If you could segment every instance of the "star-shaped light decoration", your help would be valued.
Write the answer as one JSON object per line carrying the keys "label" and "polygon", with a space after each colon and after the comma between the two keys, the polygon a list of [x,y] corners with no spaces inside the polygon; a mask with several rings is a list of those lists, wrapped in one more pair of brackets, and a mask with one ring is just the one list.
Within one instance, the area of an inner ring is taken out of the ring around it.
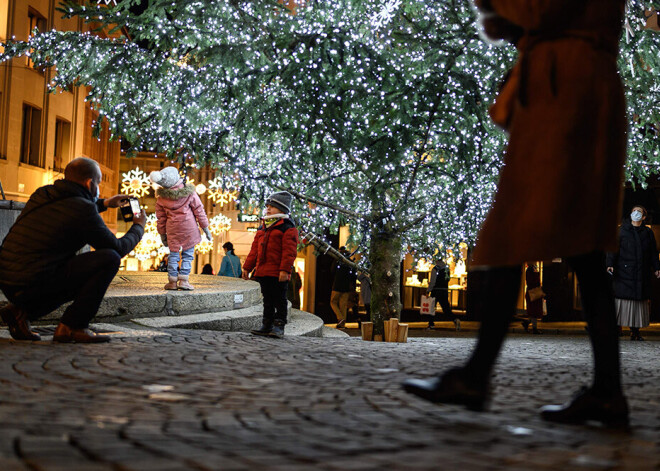
{"label": "star-shaped light decoration", "polygon": [[222,214],[219,214],[210,219],[209,224],[209,229],[213,234],[218,235],[231,229],[231,219],[227,217]]}
{"label": "star-shaped light decoration", "polygon": [[151,188],[151,182],[148,175],[143,171],[138,168],[136,168],[122,174],[121,193],[138,198],[146,196],[149,192]]}

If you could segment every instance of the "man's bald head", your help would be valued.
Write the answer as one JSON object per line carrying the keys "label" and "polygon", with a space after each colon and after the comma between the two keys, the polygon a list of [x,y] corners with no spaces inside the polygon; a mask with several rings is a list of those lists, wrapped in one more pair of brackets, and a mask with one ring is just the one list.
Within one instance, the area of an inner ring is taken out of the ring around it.
{"label": "man's bald head", "polygon": [[97,162],[86,157],[77,157],[70,162],[66,167],[64,173],[66,180],[72,181],[80,184],[86,186],[88,180],[91,179],[94,183],[99,184],[101,177],[101,173],[100,168]]}

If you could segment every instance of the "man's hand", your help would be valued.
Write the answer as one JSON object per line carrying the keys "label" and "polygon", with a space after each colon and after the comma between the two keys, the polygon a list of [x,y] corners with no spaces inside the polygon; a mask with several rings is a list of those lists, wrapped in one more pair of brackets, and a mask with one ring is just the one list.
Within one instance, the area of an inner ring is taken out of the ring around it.
{"label": "man's hand", "polygon": [[137,224],[142,226],[144,228],[146,224],[146,214],[144,210],[141,210],[136,216],[134,213],[133,220],[133,224]]}
{"label": "man's hand", "polygon": [[121,202],[128,199],[130,197],[122,194],[118,194],[104,200],[104,206],[107,208],[115,208],[119,207]]}
{"label": "man's hand", "polygon": [[167,235],[165,234],[159,234],[163,245],[167,247]]}
{"label": "man's hand", "polygon": [[249,272],[245,269],[243,269],[242,272],[242,278],[246,280],[250,279],[249,278]]}
{"label": "man's hand", "polygon": [[[609,274],[612,275],[613,273],[613,269],[614,271],[613,267],[607,267],[606,269]],[[656,273],[658,273],[657,271]]]}
{"label": "man's hand", "polygon": [[280,271],[279,274],[279,282],[289,281],[289,272],[284,271]]}

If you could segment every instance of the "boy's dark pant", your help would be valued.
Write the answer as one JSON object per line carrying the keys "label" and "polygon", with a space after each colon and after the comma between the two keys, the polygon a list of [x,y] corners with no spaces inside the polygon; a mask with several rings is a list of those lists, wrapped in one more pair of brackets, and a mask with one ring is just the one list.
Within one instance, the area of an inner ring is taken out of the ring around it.
{"label": "boy's dark pant", "polygon": [[278,277],[265,276],[257,279],[260,284],[263,297],[264,308],[263,313],[263,323],[270,326],[274,323],[285,325],[287,321],[287,291],[288,281],[280,282]]}
{"label": "boy's dark pant", "polygon": [[66,302],[74,300],[72,304],[67,307],[61,319],[62,323],[73,329],[87,328],[97,312],[108,287],[118,270],[121,258],[117,252],[111,249],[104,249],[77,255],[71,259],[42,283],[29,286],[20,287],[4,285],[0,287],[10,302],[27,312],[29,320],[35,320],[53,311]]}

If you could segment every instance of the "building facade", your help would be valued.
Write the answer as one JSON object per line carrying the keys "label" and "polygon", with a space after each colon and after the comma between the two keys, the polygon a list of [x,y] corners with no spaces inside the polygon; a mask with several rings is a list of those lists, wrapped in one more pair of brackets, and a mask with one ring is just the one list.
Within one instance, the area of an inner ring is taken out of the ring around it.
{"label": "building facade", "polygon": [[[85,103],[86,89],[77,87],[48,94],[47,86],[56,71],[36,68],[29,58],[21,57],[0,64],[0,179],[6,198],[17,201],[26,201],[35,189],[63,177],[63,170],[67,163],[77,156],[83,155],[98,161],[104,176],[100,188],[102,198],[116,193],[121,143],[109,141],[107,128],[98,139],[92,136],[92,124],[99,115]],[[10,37],[26,41],[35,27],[41,30],[84,30],[85,26],[80,19],[62,19],[56,8],[60,0],[0,0],[0,40],[4,41]],[[116,210],[104,213],[105,221],[112,230],[116,230]]]}

